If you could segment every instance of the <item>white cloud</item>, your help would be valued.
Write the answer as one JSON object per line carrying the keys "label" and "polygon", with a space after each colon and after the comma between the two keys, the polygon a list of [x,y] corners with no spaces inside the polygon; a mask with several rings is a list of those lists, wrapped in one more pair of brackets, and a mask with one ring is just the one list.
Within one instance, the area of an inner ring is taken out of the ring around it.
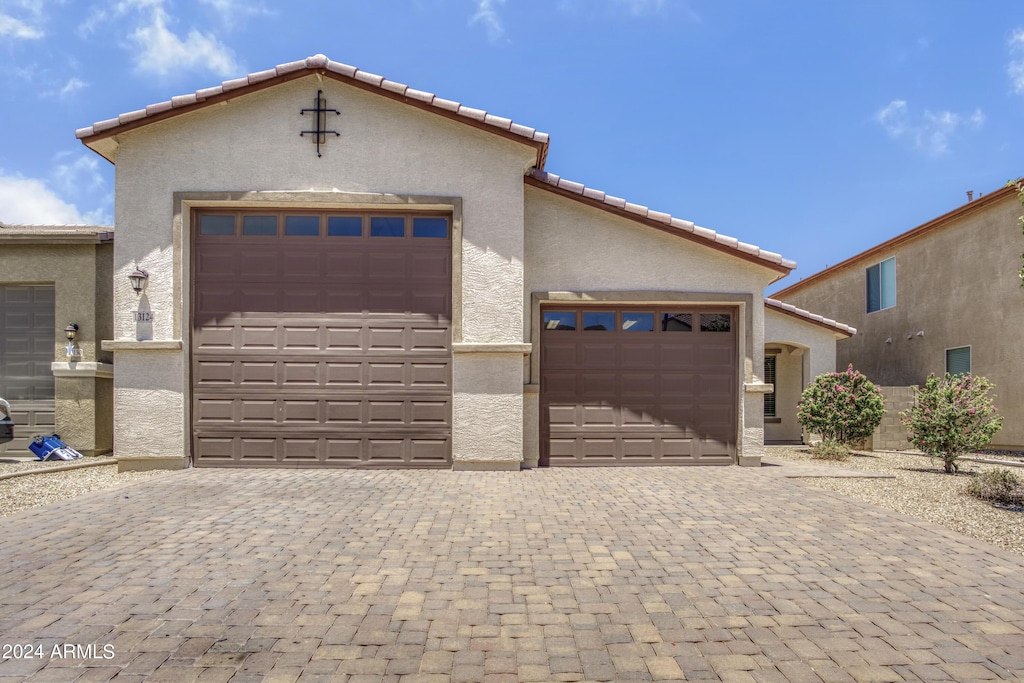
{"label": "white cloud", "polygon": [[201,3],[208,6],[218,14],[223,24],[229,27],[233,26],[246,16],[269,15],[274,14],[263,5],[246,0],[200,0]]}
{"label": "white cloud", "polygon": [[903,100],[894,100],[876,113],[875,119],[892,138],[909,140],[916,148],[931,156],[941,156],[949,151],[949,139],[963,127],[975,129],[982,127],[985,122],[985,114],[979,109],[975,109],[971,114],[965,115],[945,110],[937,112],[926,110],[920,118],[915,120],[911,117],[907,102]]}
{"label": "white cloud", "polygon": [[141,50],[136,59],[136,72],[165,76],[176,70],[186,70],[209,71],[221,77],[241,75],[244,70],[236,60],[233,52],[211,35],[191,30],[184,40],[167,28],[167,14],[161,6],[152,10],[152,21],[139,27],[131,34],[131,39]]}
{"label": "white cloud", "polygon": [[620,5],[635,15],[643,14],[652,11],[660,10],[664,4],[664,0],[613,0],[614,4]]}
{"label": "white cloud", "polygon": [[29,40],[42,38],[44,34],[40,29],[33,27],[18,19],[6,14],[0,14],[0,36]]}
{"label": "white cloud", "polygon": [[6,175],[0,172],[0,221],[9,224],[82,224],[91,223],[93,218],[100,217],[96,214],[84,214],[75,206],[63,200],[43,181],[37,179]]}
{"label": "white cloud", "polygon": [[504,37],[504,29],[497,11],[498,6],[504,5],[505,0],[475,0],[477,9],[470,21],[470,25],[478,23],[482,24],[486,28],[490,42],[498,42]]}
{"label": "white cloud", "polygon": [[[128,30],[128,46],[133,56],[136,73],[165,76],[178,71],[210,72],[221,77],[241,76],[245,70],[231,49],[219,41],[214,35],[193,29],[183,38],[172,30],[173,18],[166,9],[167,0],[121,0],[98,8],[78,27],[78,33],[84,37],[95,33],[100,25],[130,17],[132,21]],[[212,0],[210,4],[227,6],[232,0]]]}
{"label": "white cloud", "polygon": [[62,152],[57,155],[55,160],[56,164],[51,176],[58,188],[67,196],[93,196],[105,187],[106,183],[99,169],[100,163],[96,155],[67,152]]}
{"label": "white cloud", "polygon": [[1024,28],[1019,28],[1015,30],[1010,42],[1010,48],[1011,60],[1008,66],[1007,70],[1011,80],[1014,91],[1019,94],[1024,94]]}
{"label": "white cloud", "polygon": [[65,100],[88,85],[86,82],[76,77],[70,77],[64,84],[57,88],[45,91],[41,94],[45,97],[54,99]]}

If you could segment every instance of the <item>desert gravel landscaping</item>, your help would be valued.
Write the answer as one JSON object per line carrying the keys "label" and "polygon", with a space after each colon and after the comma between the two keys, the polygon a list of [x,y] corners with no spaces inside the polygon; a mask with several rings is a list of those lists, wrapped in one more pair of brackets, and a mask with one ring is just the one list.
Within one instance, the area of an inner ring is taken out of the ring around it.
{"label": "desert gravel landscaping", "polygon": [[[1024,506],[1004,507],[983,502],[965,494],[963,490],[974,475],[999,466],[962,460],[959,474],[951,475],[943,473],[941,460],[911,453],[875,452],[856,452],[846,461],[813,460],[807,447],[768,447],[765,460],[781,462],[804,462],[840,470],[855,470],[888,475],[888,478],[856,478],[808,477],[799,480],[817,488],[838,493],[943,526],[951,530],[988,542],[1017,553],[1024,554]],[[996,458],[1007,456],[988,454],[977,457]],[[1014,472],[1024,476],[1024,469],[1013,468]]]}
{"label": "desert gravel landscaping", "polygon": [[[104,458],[109,464],[93,466],[61,471],[46,471],[73,463],[64,461],[41,462],[37,461],[0,462],[0,476],[18,472],[36,472],[33,474],[0,480],[0,518],[22,510],[76,497],[92,491],[118,487],[155,476],[165,475],[167,471],[135,472],[117,473],[116,459]],[[90,458],[84,462],[95,461]]]}

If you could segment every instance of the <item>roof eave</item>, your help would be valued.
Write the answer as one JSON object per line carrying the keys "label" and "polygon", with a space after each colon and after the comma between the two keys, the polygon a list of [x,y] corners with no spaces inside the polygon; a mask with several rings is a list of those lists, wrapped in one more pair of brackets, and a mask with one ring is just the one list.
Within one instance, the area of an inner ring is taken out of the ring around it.
{"label": "roof eave", "polygon": [[605,201],[579,192],[554,185],[531,175],[526,175],[523,180],[529,185],[584,204],[589,206],[687,240],[774,271],[779,274],[772,283],[787,275],[796,267],[781,259],[779,263],[745,251],[732,246],[708,239],[674,226],[679,221],[670,217],[667,223],[625,208],[628,204],[620,208]]}
{"label": "roof eave", "polygon": [[[513,122],[488,115],[479,120],[458,112],[470,109],[460,105],[452,111],[433,104],[438,98],[432,95],[430,101],[408,96],[409,88],[388,89],[374,79],[360,79],[355,76],[366,73],[353,69],[351,76],[324,66],[306,66],[268,77],[257,74],[249,75],[250,83],[227,88],[233,81],[221,86],[221,92],[199,99],[198,94],[183,96],[133,112],[79,130],[75,134],[85,145],[115,164],[117,145],[117,135],[187,113],[196,111],[287,82],[313,75],[319,75],[469,126],[532,147],[536,153],[536,167],[542,170],[547,159],[549,136],[534,130],[531,138],[512,131]],[[509,122],[508,130],[488,122],[488,119]],[[345,67],[327,61],[338,68]]]}

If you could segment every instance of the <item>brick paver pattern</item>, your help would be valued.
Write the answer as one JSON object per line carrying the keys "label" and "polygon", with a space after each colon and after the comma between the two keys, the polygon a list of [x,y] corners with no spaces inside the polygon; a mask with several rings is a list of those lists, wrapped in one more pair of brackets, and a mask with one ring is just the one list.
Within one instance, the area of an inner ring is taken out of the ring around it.
{"label": "brick paver pattern", "polygon": [[[278,681],[309,680],[422,682],[603,681],[953,681],[1024,680],[1024,558],[919,521],[817,490],[779,475],[784,468],[724,468],[555,469],[518,472],[241,470],[189,470],[17,514],[0,521],[0,644],[42,647],[44,658],[0,658],[0,680],[65,681]],[[71,644],[95,650],[53,657],[52,648]]]}

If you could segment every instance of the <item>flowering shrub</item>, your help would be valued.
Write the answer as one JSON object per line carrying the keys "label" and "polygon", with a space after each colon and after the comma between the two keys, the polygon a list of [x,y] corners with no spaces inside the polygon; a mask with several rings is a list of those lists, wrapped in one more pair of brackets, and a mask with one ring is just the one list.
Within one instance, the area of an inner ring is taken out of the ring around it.
{"label": "flowering shrub", "polygon": [[923,388],[915,387],[915,406],[901,413],[900,418],[910,435],[909,440],[920,450],[933,457],[942,457],[946,473],[957,473],[958,459],[963,453],[985,447],[1002,425],[1002,417],[998,415],[988,392],[994,385],[986,378],[968,374],[954,375],[947,373],[941,379],[934,374],[928,377]]}
{"label": "flowering shrub", "polygon": [[806,430],[820,434],[824,440],[847,445],[871,435],[884,416],[884,403],[880,390],[861,373],[853,370],[852,364],[846,371],[819,375],[802,394],[798,409],[798,421]]}

